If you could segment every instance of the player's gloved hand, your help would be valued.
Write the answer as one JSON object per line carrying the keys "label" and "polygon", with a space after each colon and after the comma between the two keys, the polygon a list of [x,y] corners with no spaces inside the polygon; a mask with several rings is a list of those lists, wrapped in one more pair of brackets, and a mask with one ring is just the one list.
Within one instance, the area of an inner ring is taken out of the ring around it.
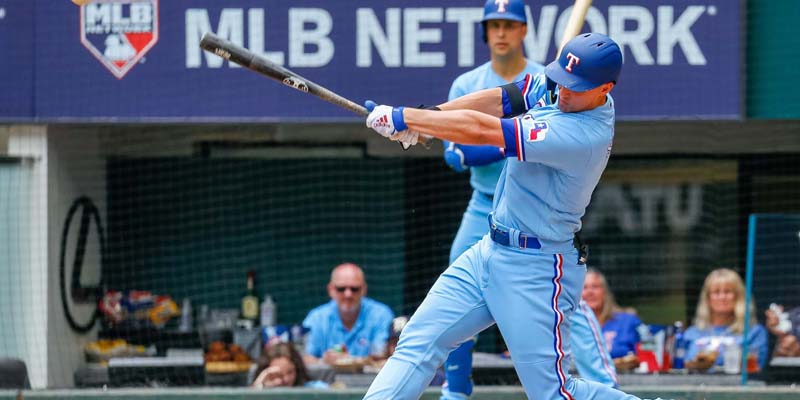
{"label": "player's gloved hand", "polygon": [[389,138],[391,140],[399,142],[402,146],[405,151],[412,146],[416,145],[419,141],[420,133],[410,130],[404,130],[406,131],[399,132]]}
{"label": "player's gloved hand", "polygon": [[408,128],[403,119],[403,107],[394,108],[386,105],[376,105],[371,101],[366,101],[365,106],[370,113],[367,117],[366,122],[366,126],[374,130],[386,138],[390,138],[399,132],[407,130]]}

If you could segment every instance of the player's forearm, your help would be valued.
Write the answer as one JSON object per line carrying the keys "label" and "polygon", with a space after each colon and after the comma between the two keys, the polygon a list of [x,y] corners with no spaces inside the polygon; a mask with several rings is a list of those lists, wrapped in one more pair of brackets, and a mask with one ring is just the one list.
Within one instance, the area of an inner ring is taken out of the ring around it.
{"label": "player's forearm", "polygon": [[504,148],[504,139],[499,118],[472,110],[434,111],[405,108],[403,114],[403,118],[409,129],[436,137],[440,139],[462,144],[473,145],[491,145]]}
{"label": "player's forearm", "polygon": [[446,111],[453,110],[471,110],[478,111],[482,113],[497,117],[503,117],[503,102],[502,89],[498,88],[491,88],[472,93],[447,102],[438,106],[442,110]]}

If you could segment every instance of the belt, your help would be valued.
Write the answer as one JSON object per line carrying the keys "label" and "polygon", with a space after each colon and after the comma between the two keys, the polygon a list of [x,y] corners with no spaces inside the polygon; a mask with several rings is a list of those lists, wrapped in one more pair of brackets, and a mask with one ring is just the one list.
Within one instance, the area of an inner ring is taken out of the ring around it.
{"label": "belt", "polygon": [[[492,214],[489,215],[490,232],[490,236],[493,241],[504,246],[512,246],[512,234],[508,231],[502,229],[495,224],[492,220]],[[533,249],[541,249],[541,244],[537,237],[521,232],[518,235],[518,239],[513,246],[514,247]]]}
{"label": "belt", "polygon": [[[536,237],[526,233],[513,229],[498,226],[493,220],[493,213],[490,213],[488,217],[490,228],[490,238],[495,242],[501,245],[509,247],[514,247],[530,249],[542,249],[542,242]],[[576,232],[572,242],[573,247],[578,250],[578,265],[585,265],[588,260],[588,246],[584,244]],[[512,238],[516,236],[516,241]],[[511,233],[512,229],[515,232]]]}

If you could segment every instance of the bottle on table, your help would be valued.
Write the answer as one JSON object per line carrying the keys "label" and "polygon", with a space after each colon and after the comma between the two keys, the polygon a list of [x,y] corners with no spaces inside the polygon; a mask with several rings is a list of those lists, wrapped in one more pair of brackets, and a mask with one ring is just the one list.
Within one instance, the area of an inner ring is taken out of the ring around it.
{"label": "bottle on table", "polygon": [[272,327],[276,325],[277,306],[270,295],[264,294],[264,299],[261,304],[260,311],[260,319],[262,327]]}
{"label": "bottle on table", "polygon": [[684,334],[683,323],[680,321],[676,321],[673,326],[674,326],[674,338],[672,360],[672,368],[678,370],[684,369],[684,360],[686,352],[686,341],[684,338]]}
{"label": "bottle on table", "polygon": [[246,290],[241,300],[241,307],[240,316],[242,320],[250,321],[253,327],[257,326],[257,322],[259,314],[259,300],[255,293],[254,285],[255,277],[255,271],[247,271],[247,277]]}

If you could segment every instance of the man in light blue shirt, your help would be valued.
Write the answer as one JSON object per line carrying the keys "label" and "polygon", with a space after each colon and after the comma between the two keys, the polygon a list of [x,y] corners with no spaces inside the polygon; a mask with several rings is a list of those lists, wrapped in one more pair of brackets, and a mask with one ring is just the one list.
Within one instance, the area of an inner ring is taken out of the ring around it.
{"label": "man in light blue shirt", "polygon": [[344,263],[333,269],[327,289],[332,301],[312,309],[303,322],[303,326],[309,329],[304,358],[307,363],[316,363],[322,361],[328,364],[333,364],[339,359],[347,356],[361,358],[370,356],[383,357],[389,333],[389,328],[394,315],[387,305],[366,297],[367,286],[362,269],[353,263]]}
{"label": "man in light blue shirt", "polygon": [[[594,190],[607,163],[614,135],[615,109],[610,93],[617,81],[622,65],[622,51],[612,39],[600,33],[581,34],[566,44],[559,58],[545,68],[545,73],[500,87],[480,91],[437,106],[440,111],[368,105],[367,127],[392,140],[413,144],[421,133],[460,144],[502,146],[507,160],[495,189],[493,206],[487,222],[489,234],[465,252],[440,276],[403,331],[397,349],[371,385],[364,399],[419,399],[438,366],[453,348],[496,322],[508,346],[514,366],[529,398],[574,400],[579,399],[628,400],[637,398],[602,384],[571,377],[564,366],[570,347],[570,317],[579,306],[586,268],[573,241]],[[551,81],[557,83],[557,103],[551,94]]]}
{"label": "man in light blue shirt", "polygon": [[[451,86],[448,101],[480,90],[499,87],[512,82],[524,80],[526,75],[535,75],[544,72],[544,66],[525,58],[523,51],[524,38],[527,32],[527,19],[524,2],[520,0],[510,0],[506,2],[487,0],[484,7],[484,16],[482,21],[483,37],[489,48],[491,60],[457,77]],[[451,264],[464,252],[481,239],[488,231],[487,218],[492,209],[492,199],[506,159],[504,152],[500,147],[485,145],[466,145],[445,141],[444,159],[448,166],[458,172],[469,171],[473,193],[451,247],[449,260]],[[581,350],[572,353],[574,363],[581,377],[605,384],[612,387],[617,387],[616,370],[608,352],[602,335],[594,335],[593,331],[598,325],[593,314],[584,314],[582,308],[577,307],[571,321],[573,333],[572,346]],[[472,394],[472,348],[476,340],[471,339],[452,351],[445,362],[446,382],[442,389],[442,400],[465,400]]]}

